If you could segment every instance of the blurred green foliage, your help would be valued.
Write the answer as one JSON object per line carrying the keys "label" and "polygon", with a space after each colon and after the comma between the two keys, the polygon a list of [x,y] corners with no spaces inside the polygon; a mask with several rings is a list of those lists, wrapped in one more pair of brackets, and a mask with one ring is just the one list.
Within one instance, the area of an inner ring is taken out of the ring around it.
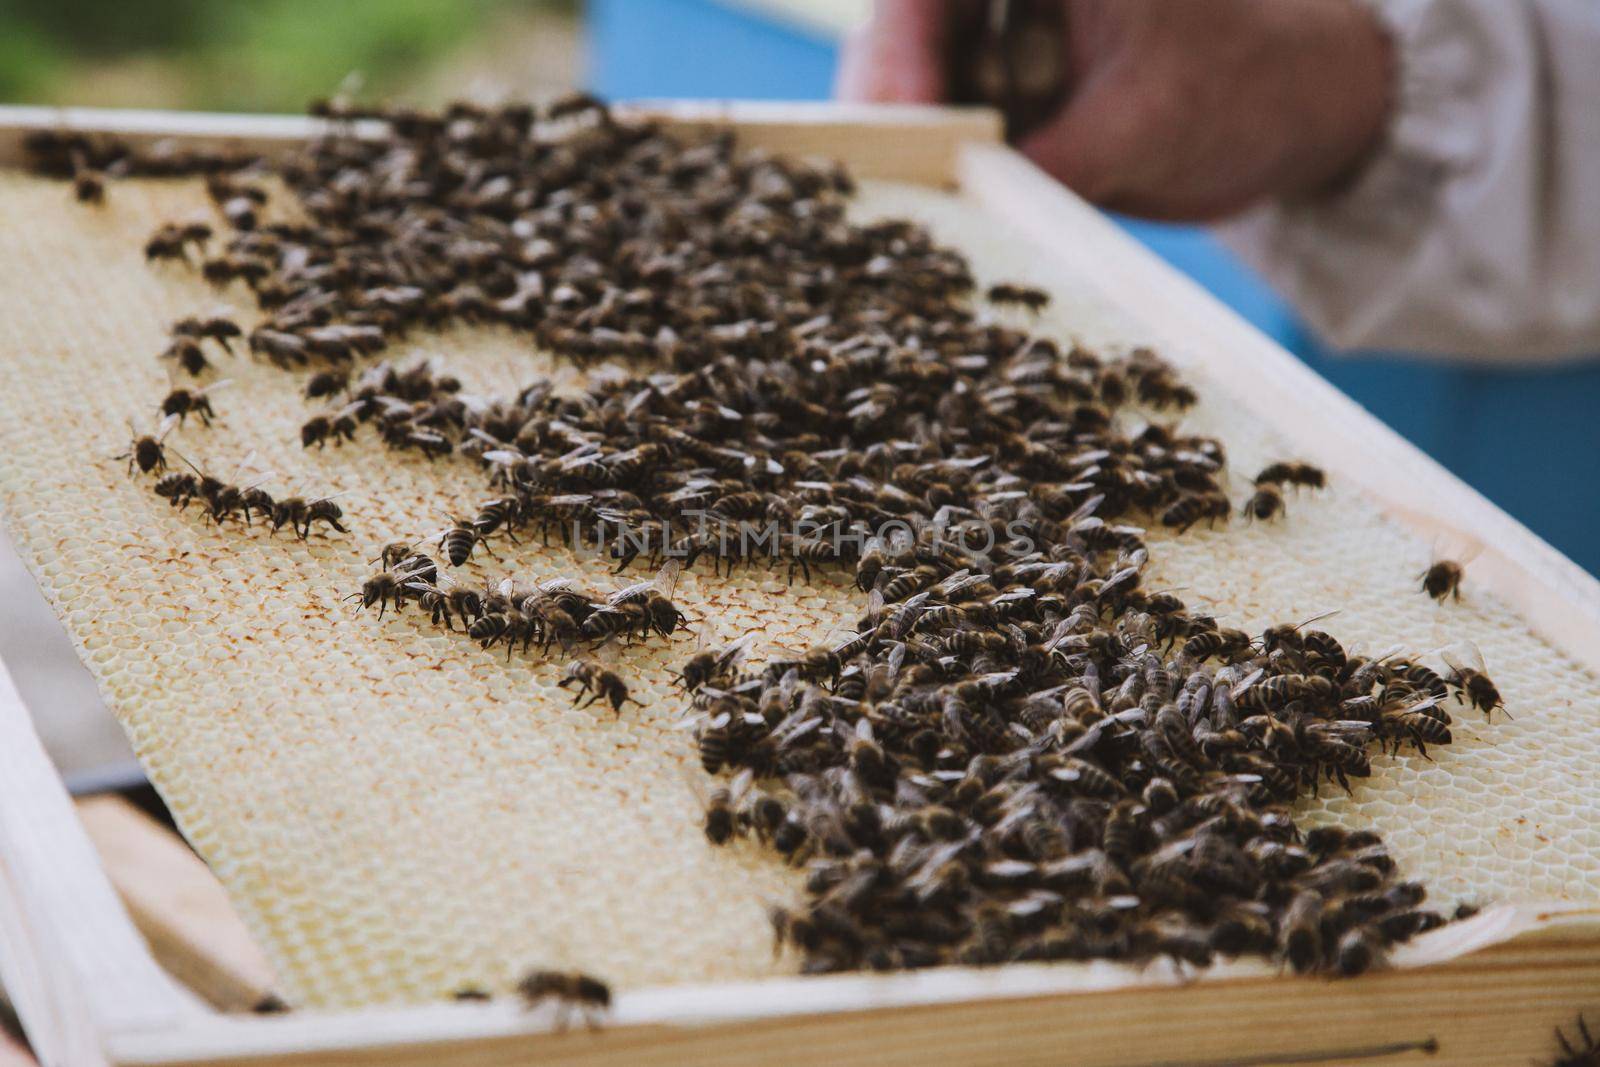
{"label": "blurred green foliage", "polygon": [[360,73],[364,94],[407,100],[407,89],[429,62],[466,43],[504,12],[549,10],[572,13],[572,0],[248,0],[0,0],[0,101],[116,105],[127,101],[105,97],[123,95],[138,104],[242,111],[298,111],[312,98],[332,95],[350,73]]}

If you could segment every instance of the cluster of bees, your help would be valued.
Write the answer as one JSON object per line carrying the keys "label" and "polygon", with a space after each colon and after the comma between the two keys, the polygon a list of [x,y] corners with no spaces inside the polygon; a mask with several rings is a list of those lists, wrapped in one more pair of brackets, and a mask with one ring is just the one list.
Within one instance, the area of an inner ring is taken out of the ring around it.
{"label": "cluster of bees", "polygon": [[[180,414],[169,412],[152,434],[134,434],[125,452],[113,458],[128,461],[128,471],[157,475],[151,486],[153,493],[181,511],[198,501],[203,518],[218,525],[233,522],[248,525],[257,517],[275,533],[286,526],[301,540],[309,537],[314,523],[320,523],[340,532],[347,532],[342,523],[344,512],[333,496],[313,498],[297,495],[276,496],[261,486],[271,474],[243,483],[222,479],[201,469],[166,444],[166,438],[180,421]],[[170,450],[189,470],[170,470],[168,456]]]}
{"label": "cluster of bees", "polygon": [[[391,601],[398,609],[412,602],[428,613],[434,625],[461,632],[485,649],[503,644],[508,659],[519,648],[525,652],[535,645],[542,656],[555,645],[565,656],[584,646],[593,649],[652,636],[670,639],[687,618],[669,597],[679,565],[671,560],[655,578],[629,584],[603,596],[580,590],[570,578],[553,578],[521,586],[511,578],[480,588],[441,575],[438,561],[403,541],[386,546],[381,556],[382,569],[367,579],[349,599],[358,599],[362,608],[378,605],[380,618]],[[592,658],[573,659],[558,686],[575,688],[575,700],[584,706],[605,700],[617,714],[631,698],[624,679]],[[441,533],[441,545],[478,535],[475,526],[454,526]]]}
{"label": "cluster of bees", "polygon": [[[1292,807],[1308,791],[1369,776],[1372,748],[1423,750],[1450,742],[1451,706],[1499,707],[1498,690],[1468,654],[1443,675],[1411,657],[1358,655],[1306,621],[1246,634],[1145,583],[1153,525],[1176,534],[1235,515],[1223,445],[1175,425],[1197,394],[1152,351],[1115,357],[1035,336],[1021,324],[1049,302],[1041,290],[1003,283],[981,304],[968,263],[911,221],[853,222],[843,170],[738,148],[729,134],[684,138],[576,96],[546,108],[454,106],[441,114],[323,105],[328,131],[274,171],[292,190],[297,222],[264,222],[249,176],[204,162],[232,234],[201,268],[209,279],[248,286],[266,317],[246,338],[253,354],[305,377],[305,396],[327,406],[300,430],[307,448],[357,441],[365,425],[389,448],[476,467],[490,496],[437,535],[441,559],[391,544],[356,597],[364,606],[412,603],[485,645],[568,653],[618,639],[672,636],[684,619],[670,598],[670,575],[705,558],[719,571],[774,561],[804,580],[818,567],[851,568],[868,604],[851,635],[754,667],[740,644],[697,652],[681,670],[701,763],[720,783],[707,795],[706,838],[752,840],[808,871],[806,901],[772,912],[777,941],[802,953],[807,972],[1091,957],[1207,964],[1218,955],[1261,954],[1304,969],[1356,974],[1380,962],[1390,946],[1443,923],[1371,831],[1302,830]],[[360,364],[412,331],[455,322],[501,324],[594,371],[576,391],[537,378],[513,397],[474,397],[430,365]],[[622,569],[640,560],[664,574],[603,596],[557,581],[476,587],[443,577],[492,539],[555,535],[604,543]],[[1317,467],[1286,461],[1260,471],[1241,510],[1251,520],[1280,519],[1286,491],[1324,485]],[[564,683],[620,711],[627,686],[593,659],[577,659]],[[182,259],[214,235],[173,223],[154,245]],[[71,174],[59,152],[45,169]]]}
{"label": "cluster of bees", "polygon": [[1450,742],[1448,700],[1463,699],[1489,711],[1499,699],[1486,677],[1469,669],[1443,677],[1411,659],[1353,656],[1324,631],[1277,625],[1253,639],[1192,616],[1170,595],[1113,588],[1104,576],[1080,579],[1078,603],[1062,615],[1040,605],[1050,592],[1011,596],[995,577],[960,569],[894,606],[879,595],[849,641],[745,672],[738,647],[700,654],[683,672],[699,718],[700,757],[708,773],[737,768],[737,777],[709,797],[705,835],[714,843],[750,837],[807,867],[812,898],[804,909],[774,911],[776,936],[804,951],[808,970],[995,964],[1019,959],[1172,958],[1201,967],[1220,954],[1261,953],[1304,969],[1357,974],[1380,961],[1389,945],[1441,924],[1418,883],[1403,881],[1376,833],[1297,829],[1290,805],[1320,783],[1370,776],[1369,746],[1416,747]]}

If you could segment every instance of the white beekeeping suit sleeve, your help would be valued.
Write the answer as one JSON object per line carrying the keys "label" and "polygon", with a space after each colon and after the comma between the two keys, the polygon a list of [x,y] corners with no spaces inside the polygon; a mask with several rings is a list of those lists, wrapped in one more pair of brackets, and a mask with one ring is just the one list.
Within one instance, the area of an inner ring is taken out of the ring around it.
{"label": "white beekeeping suit sleeve", "polygon": [[1220,228],[1224,240],[1271,280],[1327,340],[1340,347],[1404,349],[1507,362],[1548,362],[1567,356],[1600,353],[1600,0],[1367,0],[1388,24],[1396,46],[1396,107],[1385,142],[1349,188],[1313,201],[1269,205]]}

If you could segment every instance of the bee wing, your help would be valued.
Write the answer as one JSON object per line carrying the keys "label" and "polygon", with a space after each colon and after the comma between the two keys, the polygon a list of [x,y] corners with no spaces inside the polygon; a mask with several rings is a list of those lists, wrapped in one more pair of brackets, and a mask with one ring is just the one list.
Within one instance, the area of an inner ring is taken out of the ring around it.
{"label": "bee wing", "polygon": [[1435,695],[1431,694],[1420,699],[1404,705],[1398,709],[1402,714],[1416,714],[1438,706],[1440,699]]}
{"label": "bee wing", "polygon": [[1441,658],[1451,669],[1460,674],[1469,669],[1486,674],[1486,667],[1481,651],[1475,643],[1468,640],[1463,640],[1442,651]]}
{"label": "bee wing", "polygon": [[890,650],[888,661],[889,678],[891,682],[898,676],[903,665],[907,649],[903,642],[896,642]]}
{"label": "bee wing", "polygon": [[679,764],[679,771],[686,786],[695,797],[702,812],[710,807],[710,794],[706,786],[707,776],[685,764]]}
{"label": "bee wing", "polygon": [[717,659],[717,666],[719,671],[727,668],[744,655],[746,651],[759,635],[759,631],[750,630],[724,647]]}
{"label": "bee wing", "polygon": [[778,723],[772,730],[771,736],[782,746],[787,746],[822,726],[823,720],[821,716],[801,717],[803,713],[797,710]]}
{"label": "bee wing", "polygon": [[427,591],[430,587],[425,583],[413,583],[406,580],[424,571],[428,568],[428,563],[419,563],[412,569],[395,576],[408,588],[418,588],[422,591]]}
{"label": "bee wing", "polygon": [[[163,418],[157,428],[155,436],[159,444],[179,423],[179,416],[175,414],[169,414]],[[129,422],[130,431],[134,430],[131,418]]]}
{"label": "bee wing", "polygon": [[272,479],[276,474],[271,471],[261,473],[253,479],[239,488],[248,490],[256,488]]}
{"label": "bee wing", "polygon": [[1105,498],[1103,494],[1096,494],[1087,499],[1064,520],[1064,525],[1069,526],[1083,519],[1094,515]]}
{"label": "bee wing", "polygon": [[208,395],[217,390],[223,389],[233,384],[232,379],[220,379],[199,390],[198,393],[203,396]]}
{"label": "bee wing", "polygon": [[239,462],[236,466],[229,480],[235,481],[244,470],[251,469],[255,469],[253,465],[258,453],[253,448]]}
{"label": "bee wing", "polygon": [[928,848],[924,854],[918,870],[908,877],[905,883],[907,888],[917,891],[924,887],[931,887],[933,880],[944,866],[958,855],[966,846],[966,841],[957,841],[934,848]]}
{"label": "bee wing", "polygon": [[1236,699],[1255,684],[1265,673],[1264,669],[1258,668],[1230,689],[1230,696]]}
{"label": "bee wing", "polygon": [[653,581],[646,580],[631,584],[613,591],[607,597],[607,603],[614,605],[638,596],[648,589],[653,587]]}
{"label": "bee wing", "polygon": [[574,587],[574,579],[567,577],[556,577],[535,582],[535,589],[541,596],[549,596],[555,593],[569,591]]}
{"label": "bee wing", "polygon": [[662,567],[653,580],[654,585],[658,592],[670,599],[674,591],[682,569],[682,561],[676,558],[669,558],[664,563]]}
{"label": "bee wing", "polygon": [[885,607],[885,600],[880,588],[874,588],[869,595],[865,616],[871,625],[876,625],[881,618]]}

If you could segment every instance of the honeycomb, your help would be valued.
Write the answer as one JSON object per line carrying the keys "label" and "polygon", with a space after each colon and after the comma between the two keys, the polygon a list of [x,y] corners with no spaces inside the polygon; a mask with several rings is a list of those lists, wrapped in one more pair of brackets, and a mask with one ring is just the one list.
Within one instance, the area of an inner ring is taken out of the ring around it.
{"label": "honeycomb", "polygon": [[[7,369],[0,418],[0,514],[186,835],[221,878],[297,1005],[343,1007],[434,998],[468,983],[504,987],[526,966],[580,967],[624,987],[755,978],[793,969],[773,956],[765,906],[798,894],[797,875],[751,845],[713,848],[700,835],[699,771],[669,675],[693,649],[759,630],[755,656],[822,640],[853,622],[858,596],[838,573],[790,586],[784,567],[716,578],[704,564],[683,575],[675,594],[698,635],[619,651],[616,664],[646,707],[574,709],[557,663],[490,650],[428,627],[417,611],[360,614],[341,599],[359,587],[381,542],[424,535],[485,495],[480,477],[455,461],[391,455],[373,442],[302,452],[296,435],[307,410],[293,377],[243,358],[223,362],[216,428],[191,423],[168,443],[223,478],[239,470],[273,471],[272,491],[339,492],[352,533],[310,539],[214,527],[170,508],[112,457],[126,446],[130,415],[148,430],[169,380],[156,354],[173,319],[228,303],[248,321],[246,293],[215,293],[182,267],[143,263],[142,240],[158,222],[206,212],[194,185],[116,184],[105,208],[79,207],[64,187],[0,171],[0,226],[10,237],[0,264],[0,348]],[[1384,519],[1372,503],[1336,481],[1325,493],[1293,497],[1287,522],[1152,538],[1151,588],[1173,587],[1229,624],[1250,628],[1338,609],[1320,625],[1357,650],[1432,649],[1467,638],[1478,644],[1514,718],[1460,714],[1454,744],[1420,756],[1376,757],[1372,779],[1307,802],[1311,820],[1380,827],[1406,871],[1429,882],[1436,901],[1591,900],[1600,895],[1600,830],[1590,786],[1600,752],[1600,686],[1467,577],[1463,601],[1438,607],[1416,589],[1432,549]],[[868,185],[856,209],[864,215],[912,214],[968,253],[981,279],[1033,281],[1057,294],[1051,309],[1029,321],[1042,332],[1115,348],[1140,342],[1139,321],[1026,253],[1024,240],[951,195],[908,186]],[[390,358],[435,357],[474,392],[510,392],[535,373],[570,374],[511,333],[479,328],[416,338]],[[1205,401],[1187,421],[1228,444],[1238,490],[1266,459],[1291,456],[1203,373],[1205,353],[1190,353]],[[470,577],[578,575],[588,587],[610,588],[609,562],[562,548],[495,541],[496,558],[474,556]]]}

